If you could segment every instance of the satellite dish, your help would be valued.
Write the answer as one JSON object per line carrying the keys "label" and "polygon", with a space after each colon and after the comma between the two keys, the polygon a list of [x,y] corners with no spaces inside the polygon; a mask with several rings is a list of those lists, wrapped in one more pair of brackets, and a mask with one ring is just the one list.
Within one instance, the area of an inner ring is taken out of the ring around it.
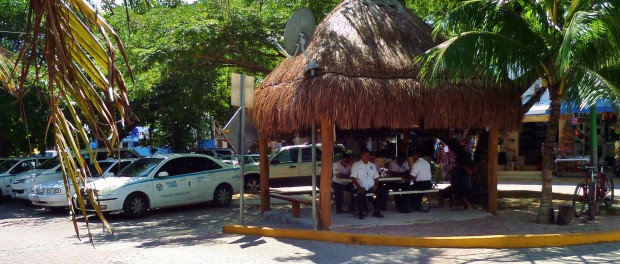
{"label": "satellite dish", "polygon": [[300,48],[306,49],[309,43],[313,36],[315,28],[315,18],[311,10],[307,8],[303,7],[296,10],[291,16],[286,25],[284,35],[284,48],[287,54],[291,56],[296,56],[300,50],[299,43],[302,33],[306,39],[306,45]]}
{"label": "satellite dish", "polygon": [[286,25],[284,35],[284,51],[289,56],[296,56],[301,53],[305,55],[308,62],[305,68],[305,71],[310,71],[312,76],[314,76],[314,70],[320,67],[307,53],[306,49],[310,42],[314,34],[315,26],[315,17],[310,9],[303,7],[296,10],[291,16]]}

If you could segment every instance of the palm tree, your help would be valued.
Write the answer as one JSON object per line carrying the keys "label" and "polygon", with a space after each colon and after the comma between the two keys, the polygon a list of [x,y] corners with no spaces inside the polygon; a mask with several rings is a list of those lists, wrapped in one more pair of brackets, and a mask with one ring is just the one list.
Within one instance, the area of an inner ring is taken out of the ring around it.
{"label": "palm tree", "polygon": [[[26,93],[24,82],[31,72],[36,73],[35,79],[42,78],[47,85],[48,102],[51,110],[48,126],[53,132],[55,145],[60,157],[67,191],[70,187],[78,196],[76,207],[80,208],[88,227],[88,220],[80,189],[90,175],[85,159],[79,154],[82,148],[88,149],[91,157],[95,157],[89,147],[89,139],[98,139],[110,149],[119,143],[117,125],[128,124],[133,117],[130,110],[124,78],[115,62],[118,51],[126,63],[127,61],[121,41],[109,24],[90,5],[86,0],[30,0],[27,32],[22,50],[18,57],[17,63],[7,63],[7,56],[0,60],[0,87],[13,92],[18,97]],[[76,235],[80,238],[74,208],[71,208]],[[97,209],[106,229],[111,233],[111,228]],[[12,75],[15,71],[21,76],[17,86]],[[87,237],[92,243],[92,237],[89,228]],[[97,203],[91,203],[93,207],[98,209]],[[90,195],[90,201],[94,201],[92,192]]]}
{"label": "palm tree", "polygon": [[551,108],[543,154],[542,196],[537,218],[538,223],[547,221],[552,207],[552,175],[553,149],[557,135],[561,104],[564,99],[586,106],[593,105],[597,99],[605,97],[618,101],[620,93],[620,0],[576,0],[570,1],[548,0],[475,0],[466,2],[450,12],[444,20],[438,23],[434,33],[445,35],[448,39],[417,59],[422,66],[420,78],[429,85],[434,86],[456,80],[482,83],[491,85],[504,84],[524,92],[535,80],[542,80],[542,91],[548,88],[551,98]]}

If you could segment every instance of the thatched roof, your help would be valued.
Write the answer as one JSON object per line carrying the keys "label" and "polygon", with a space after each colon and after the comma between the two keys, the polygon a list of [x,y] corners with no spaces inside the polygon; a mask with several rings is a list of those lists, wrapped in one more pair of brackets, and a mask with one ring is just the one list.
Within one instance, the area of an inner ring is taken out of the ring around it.
{"label": "thatched roof", "polygon": [[414,64],[414,57],[436,45],[431,36],[432,28],[394,0],[345,0],[332,11],[317,27],[314,37],[308,47],[308,53],[321,67],[313,78],[303,71],[307,61],[303,55],[286,59],[264,79],[256,91],[254,97],[254,108],[248,112],[260,132],[270,136],[282,133],[307,130],[313,123],[319,125],[322,118],[329,118],[341,129],[388,128],[392,129],[413,128],[423,119],[425,128],[433,129],[454,128],[484,128],[495,124],[503,129],[513,129],[519,127],[522,118],[521,111],[520,93],[510,89],[475,87],[463,84],[432,88],[423,87],[418,80],[419,67]]}

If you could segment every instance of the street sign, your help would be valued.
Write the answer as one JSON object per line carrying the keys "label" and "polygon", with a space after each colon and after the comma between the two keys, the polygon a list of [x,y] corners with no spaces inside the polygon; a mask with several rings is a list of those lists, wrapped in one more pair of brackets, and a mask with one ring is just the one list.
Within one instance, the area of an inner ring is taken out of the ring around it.
{"label": "street sign", "polygon": [[243,87],[244,95],[245,107],[250,108],[254,107],[253,106],[254,80],[254,77],[236,73],[232,73],[231,80],[231,105],[236,106],[240,106],[240,99],[241,87]]}
{"label": "street sign", "polygon": [[258,132],[250,119],[245,119],[245,125],[243,141],[243,150],[239,149],[241,143],[239,139],[240,132],[240,128],[241,108],[240,108],[229,121],[224,128],[224,135],[229,142],[232,148],[240,155],[246,154],[249,149],[258,138]]}

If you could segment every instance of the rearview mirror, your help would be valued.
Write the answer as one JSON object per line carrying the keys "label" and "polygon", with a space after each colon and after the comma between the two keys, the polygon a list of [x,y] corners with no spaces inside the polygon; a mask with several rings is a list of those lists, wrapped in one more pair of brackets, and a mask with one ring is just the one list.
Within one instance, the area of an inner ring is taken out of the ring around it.
{"label": "rearview mirror", "polygon": [[165,171],[161,171],[163,172],[159,172],[157,176],[160,177],[165,177],[169,176],[169,173]]}

